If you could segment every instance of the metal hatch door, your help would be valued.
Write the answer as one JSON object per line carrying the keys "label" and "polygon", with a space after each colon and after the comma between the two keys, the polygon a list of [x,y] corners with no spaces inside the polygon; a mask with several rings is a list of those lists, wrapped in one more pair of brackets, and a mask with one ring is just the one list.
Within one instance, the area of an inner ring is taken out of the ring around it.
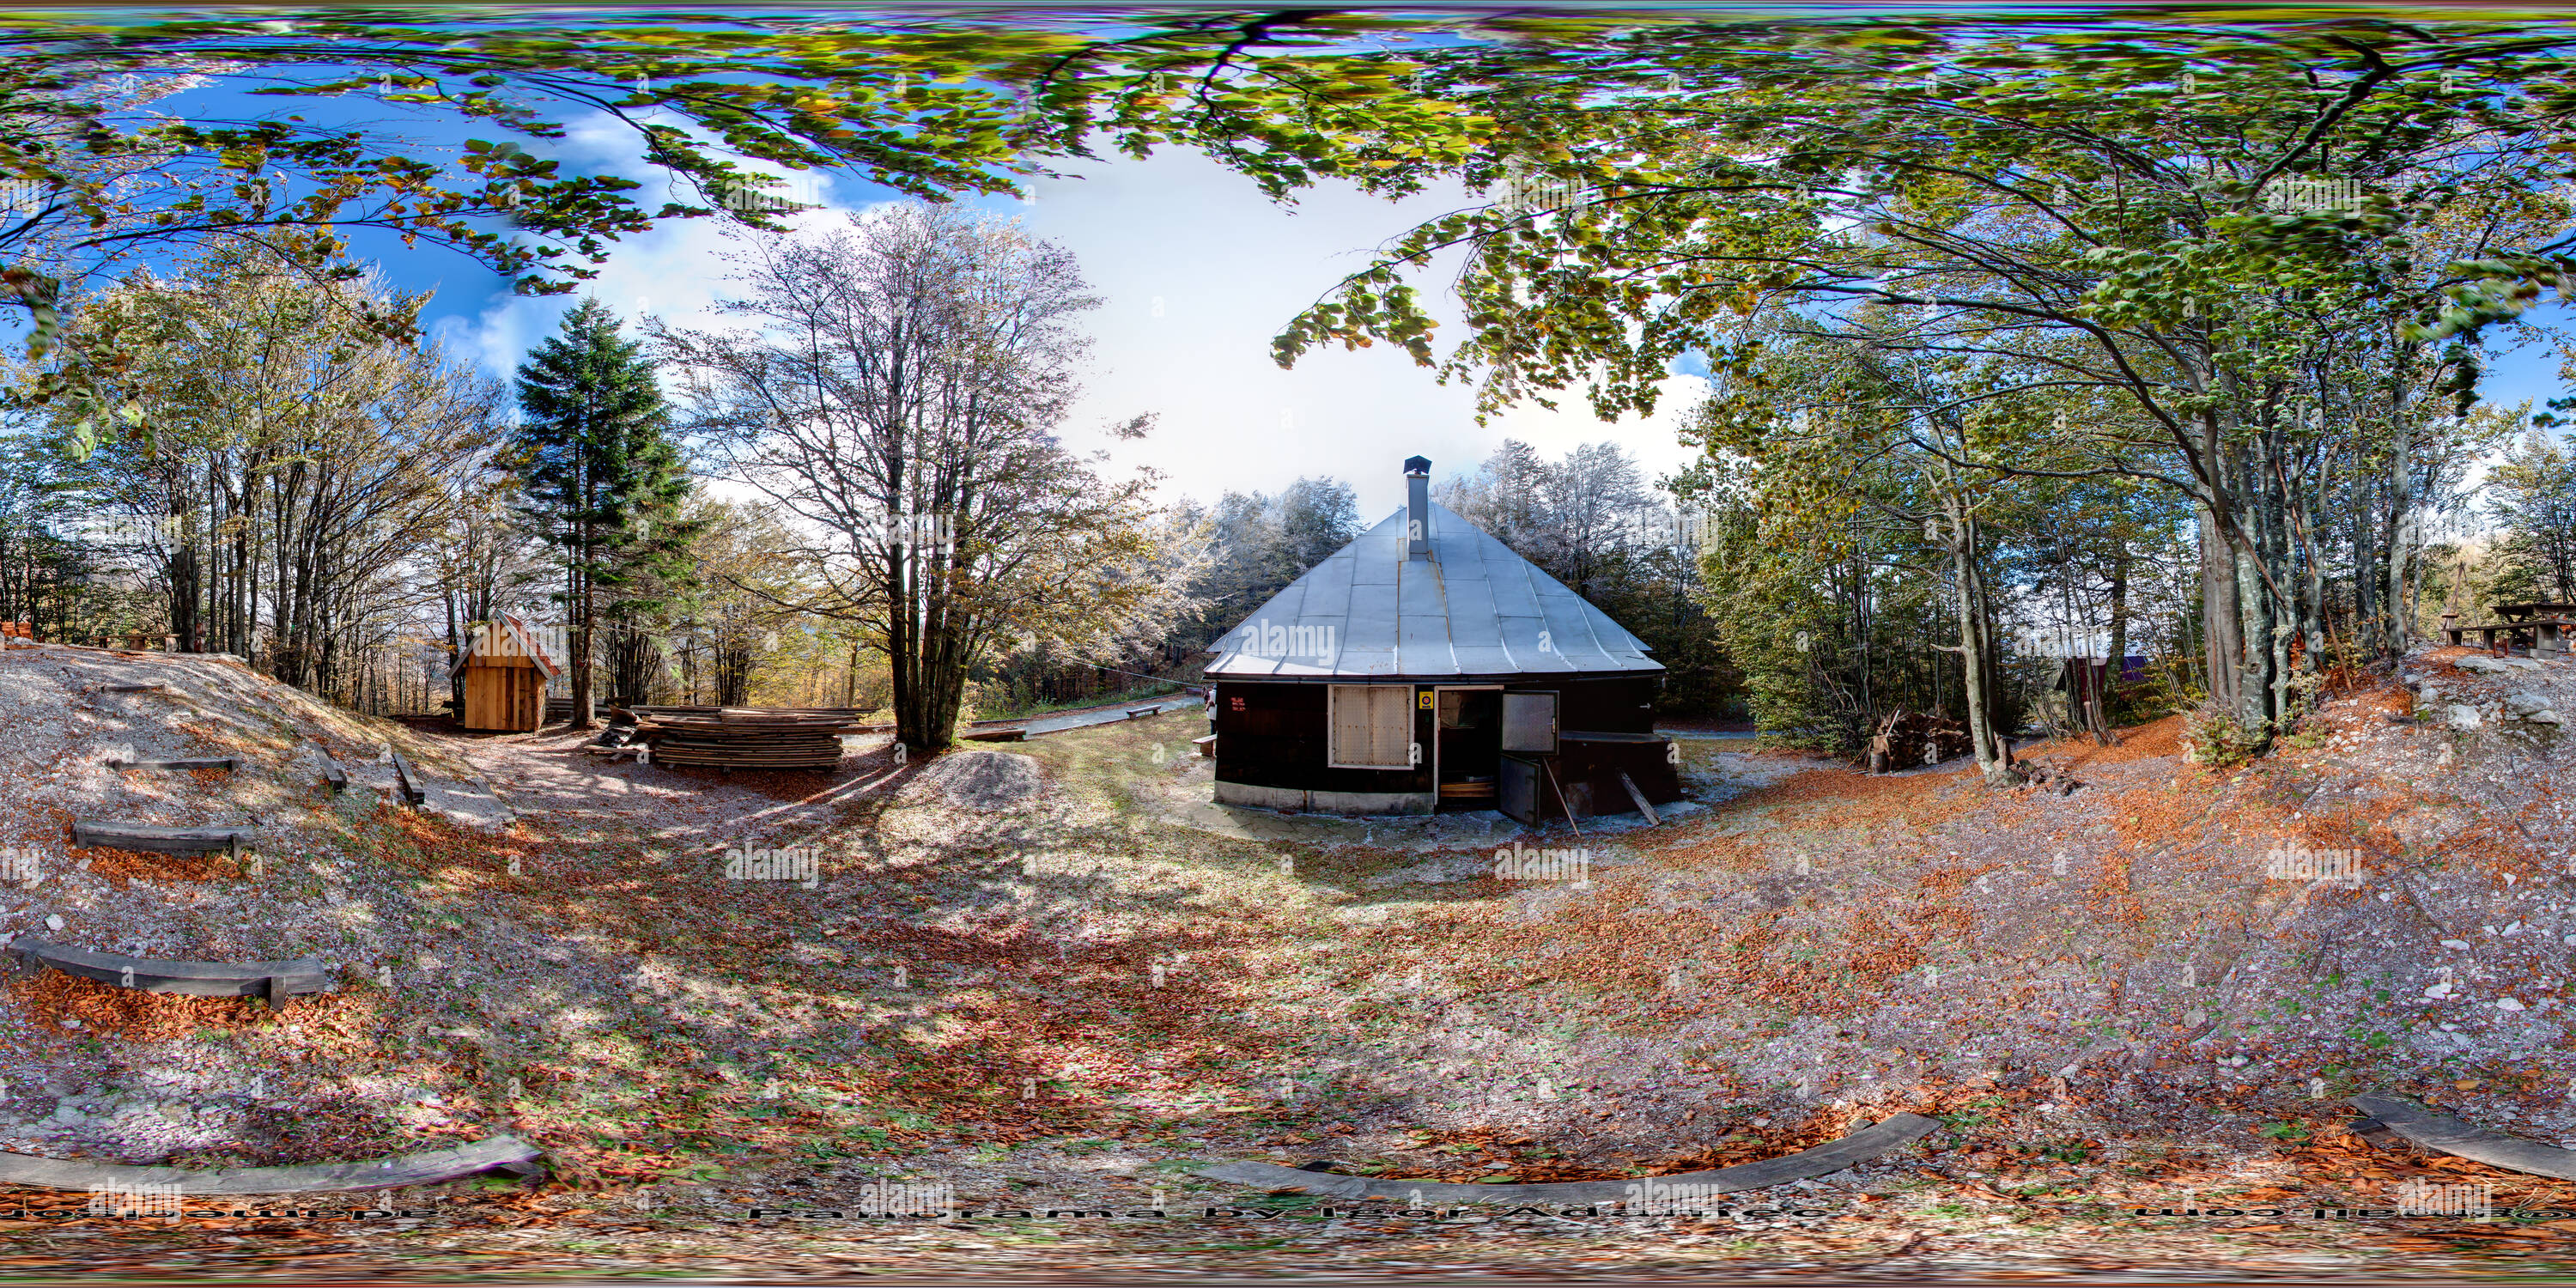
{"label": "metal hatch door", "polygon": [[1503,697],[1503,725],[1501,747],[1502,751],[1553,754],[1557,749],[1557,694],[1552,692],[1524,693],[1506,692]]}

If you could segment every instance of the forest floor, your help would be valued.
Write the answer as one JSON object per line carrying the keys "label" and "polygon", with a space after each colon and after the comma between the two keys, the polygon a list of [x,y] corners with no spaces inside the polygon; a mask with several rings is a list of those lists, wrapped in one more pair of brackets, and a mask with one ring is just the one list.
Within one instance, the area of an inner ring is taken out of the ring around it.
{"label": "forest floor", "polygon": [[[581,734],[453,736],[340,714],[226,663],[50,649],[0,653],[0,841],[46,866],[43,882],[0,887],[0,929],[155,957],[321,956],[340,986],[272,1018],[243,1002],[142,995],[53,973],[11,982],[0,1004],[0,1150],[206,1167],[373,1157],[509,1131],[549,1151],[544,1182],[477,1181],[370,1197],[407,1216],[0,1221],[0,1264],[16,1276],[895,1274],[1563,1273],[1608,1278],[1833,1270],[1841,1278],[2228,1267],[2234,1279],[2576,1265],[2576,1221],[2316,1220],[2313,1207],[2388,1207],[2406,1180],[2488,1185],[2494,1207],[2576,1207],[2576,1188],[2346,1136],[2344,1095],[2383,1088],[2548,1144],[2576,1144],[2576,1054],[2566,1046],[2570,842],[2557,726],[2528,717],[2576,707],[2576,667],[2433,652],[2411,662],[2429,720],[2397,678],[2337,696],[2265,759],[2224,772],[2185,763],[2176,719],[2123,731],[2119,745],[2024,748],[2085,786],[1991,791],[1963,764],[1874,777],[1811,758],[1682,743],[1693,800],[1654,827],[1632,817],[1530,830],[1489,815],[1365,822],[1214,808],[1189,711],[897,766],[880,740],[828,775],[679,771],[586,755]],[[1361,1216],[1191,1176],[1215,1160],[1329,1161],[1352,1174],[1533,1181],[1667,1174],[1787,1153],[1904,1109],[1940,1116],[1943,1128],[1907,1150],[1819,1180],[1729,1198],[1770,1218],[1620,1220],[1576,1210]],[[70,816],[256,825],[265,838],[247,865],[62,847]],[[236,774],[147,783],[97,766],[120,749],[238,756]],[[434,781],[433,812],[392,807],[379,747],[401,746]],[[1553,881],[1496,879],[1498,846],[1581,852]],[[1038,1215],[909,1221],[855,1219],[890,1202]],[[2351,859],[2352,880],[2283,879],[2281,855]],[[311,775],[318,742],[360,781],[335,799]],[[2137,1216],[2209,1207],[2285,1209],[2287,1217]]]}

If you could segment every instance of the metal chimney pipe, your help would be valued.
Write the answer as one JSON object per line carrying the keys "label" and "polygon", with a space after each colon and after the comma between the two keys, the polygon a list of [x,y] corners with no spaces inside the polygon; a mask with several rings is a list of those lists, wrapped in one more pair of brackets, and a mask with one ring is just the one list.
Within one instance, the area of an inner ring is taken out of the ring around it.
{"label": "metal chimney pipe", "polygon": [[1416,456],[1406,459],[1403,465],[1406,480],[1408,503],[1408,559],[1426,557],[1430,548],[1428,537],[1429,518],[1428,475],[1431,463],[1427,458]]}

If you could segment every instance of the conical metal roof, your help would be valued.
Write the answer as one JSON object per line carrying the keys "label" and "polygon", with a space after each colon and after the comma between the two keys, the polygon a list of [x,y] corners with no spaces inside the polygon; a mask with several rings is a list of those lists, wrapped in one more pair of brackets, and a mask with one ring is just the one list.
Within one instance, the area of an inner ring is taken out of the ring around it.
{"label": "conical metal roof", "polygon": [[1429,557],[1406,560],[1407,511],[1399,510],[1286,587],[1217,643],[1218,656],[1205,670],[1209,678],[1497,678],[1533,675],[1663,671],[1647,645],[1586,600],[1454,512],[1436,504],[1429,506]]}

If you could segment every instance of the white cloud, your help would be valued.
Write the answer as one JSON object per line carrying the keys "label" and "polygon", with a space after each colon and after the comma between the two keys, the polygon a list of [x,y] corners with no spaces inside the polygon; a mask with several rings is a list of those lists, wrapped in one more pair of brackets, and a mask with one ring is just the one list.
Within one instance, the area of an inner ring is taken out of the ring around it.
{"label": "white cloud", "polygon": [[[680,326],[715,326],[714,304],[724,295],[728,256],[740,227],[723,218],[668,221],[617,242],[597,275],[566,296],[526,297],[499,290],[471,318],[449,315],[433,323],[432,334],[439,342],[497,376],[508,377],[530,349],[557,330],[561,315],[584,297],[596,297],[629,325],[648,313]],[[559,153],[568,168],[614,173],[647,185],[635,198],[649,210],[668,200],[697,203],[699,195],[682,189],[663,172],[638,163],[631,129],[597,114],[572,125]],[[790,181],[788,190],[820,200],[820,208],[778,216],[800,234],[837,225],[847,214],[879,203],[836,201],[836,192],[859,185],[815,172],[792,172],[774,165],[745,162],[746,167]]]}
{"label": "white cloud", "polygon": [[[1401,459],[1428,455],[1438,476],[1472,469],[1510,435],[1556,456],[1583,442],[1615,439],[1641,459],[1652,475],[1687,463],[1672,428],[1700,381],[1679,377],[1653,422],[1600,423],[1574,394],[1557,413],[1526,404],[1477,426],[1469,388],[1441,385],[1399,349],[1317,350],[1284,371],[1271,360],[1271,338],[1298,312],[1366,262],[1368,249],[1469,199],[1452,190],[1391,204],[1339,185],[1308,193],[1293,208],[1268,201],[1249,181],[1192,152],[1085,166],[1079,178],[1038,181],[1031,204],[996,198],[976,205],[1020,218],[1035,233],[1069,247],[1104,304],[1087,318],[1096,342],[1094,370],[1066,437],[1078,448],[1106,450],[1118,471],[1146,464],[1164,472],[1163,494],[1211,499],[1225,490],[1273,490],[1299,475],[1339,476],[1357,487],[1364,515],[1374,518],[1402,505]],[[618,243],[599,277],[583,287],[628,320],[649,312],[681,326],[717,324],[712,305],[724,294],[730,224],[708,219],[670,223]],[[504,378],[580,296],[533,298],[496,293],[476,315],[441,319],[436,336]],[[574,127],[565,158],[658,185],[667,182],[632,165],[632,135],[601,119]],[[860,185],[844,179],[823,208],[790,217],[800,231],[822,229],[878,202],[850,200]],[[1141,443],[1109,439],[1105,427],[1150,410],[1161,426]],[[1441,296],[1430,301],[1454,334],[1455,308]],[[1422,278],[1427,289],[1446,284],[1452,264]]]}
{"label": "white cloud", "polygon": [[[1440,384],[1399,349],[1318,350],[1283,371],[1271,359],[1271,340],[1295,314],[1367,262],[1366,252],[1422,220],[1459,207],[1469,199],[1452,190],[1389,203],[1340,185],[1308,193],[1295,208],[1271,203],[1245,178],[1191,152],[1094,166],[1082,178],[1040,182],[1035,204],[1015,208],[1032,230],[1072,249],[1105,304],[1091,318],[1098,367],[1070,437],[1083,447],[1105,447],[1120,464],[1148,464],[1166,472],[1165,493],[1209,499],[1226,489],[1272,491],[1299,474],[1334,475],[1354,483],[1368,517],[1391,512],[1403,503],[1400,462],[1416,453],[1433,459],[1435,477],[1474,468],[1509,435],[1556,455],[1587,441],[1618,440],[1655,472],[1671,472],[1691,457],[1674,439],[1673,426],[1701,381],[1678,377],[1653,422],[1601,423],[1573,396],[1558,413],[1523,405],[1478,426],[1468,387]],[[1108,441],[1096,428],[1141,411],[1160,413],[1160,428],[1142,443]],[[1428,301],[1454,334],[1457,318],[1446,297]],[[1455,265],[1443,265],[1420,279],[1426,288],[1444,285]]]}

